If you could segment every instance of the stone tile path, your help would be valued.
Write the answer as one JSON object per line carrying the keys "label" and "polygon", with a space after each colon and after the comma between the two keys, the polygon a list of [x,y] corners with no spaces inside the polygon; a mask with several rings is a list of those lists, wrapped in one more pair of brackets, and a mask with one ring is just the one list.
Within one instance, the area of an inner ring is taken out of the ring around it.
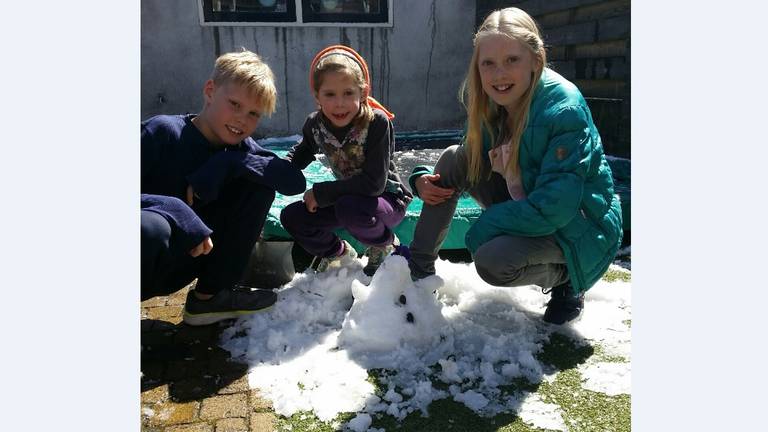
{"label": "stone tile path", "polygon": [[231,360],[228,352],[217,346],[222,330],[230,325],[232,321],[201,327],[191,327],[182,323],[182,309],[189,287],[168,296],[152,298],[141,303],[141,418],[142,432],[207,432],[274,431],[275,414],[271,411],[269,402],[260,397],[257,390],[249,389],[247,378],[247,366]]}

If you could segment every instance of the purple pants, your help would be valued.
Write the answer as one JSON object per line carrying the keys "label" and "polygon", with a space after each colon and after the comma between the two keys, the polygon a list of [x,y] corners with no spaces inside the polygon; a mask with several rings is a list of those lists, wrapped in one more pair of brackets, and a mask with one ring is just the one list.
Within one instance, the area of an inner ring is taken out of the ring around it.
{"label": "purple pants", "polygon": [[335,229],[344,228],[355,238],[366,246],[385,246],[391,244],[393,240],[392,228],[401,222],[405,215],[405,208],[397,203],[394,195],[386,192],[378,198],[358,195],[346,195],[337,200],[333,206],[318,208],[314,214],[308,211],[303,201],[294,202],[283,209],[280,217],[283,227],[306,251],[313,255],[323,257],[338,255],[341,249],[341,239],[334,233]]}

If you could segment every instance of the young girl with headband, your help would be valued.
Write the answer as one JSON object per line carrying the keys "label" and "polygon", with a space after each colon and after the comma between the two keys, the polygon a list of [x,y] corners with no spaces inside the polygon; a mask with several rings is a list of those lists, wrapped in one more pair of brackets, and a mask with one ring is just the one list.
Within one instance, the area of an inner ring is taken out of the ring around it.
{"label": "young girl with headband", "polygon": [[536,23],[528,14],[516,7],[493,11],[484,21],[475,35],[473,53],[461,92],[468,116],[466,134],[463,144],[449,147],[441,154],[432,175],[426,167],[417,167],[410,179],[416,192],[425,202],[410,247],[410,276],[415,280],[434,274],[437,252],[447,232],[460,192],[468,192],[485,210],[466,234],[466,246],[472,254],[477,274],[491,285],[508,287],[535,285],[552,294],[543,317],[546,322],[562,324],[578,317],[584,306],[584,294],[609,267],[621,243],[622,225],[620,202],[614,191],[611,172],[604,155],[600,137],[586,102],[575,85],[547,67],[544,45]]}
{"label": "young girl with headband", "polygon": [[392,157],[394,152],[394,132],[391,120],[395,116],[369,95],[371,84],[368,67],[364,59],[354,50],[342,45],[334,45],[320,51],[311,63],[309,80],[311,88],[319,109],[309,115],[303,127],[303,140],[289,151],[287,158],[299,169],[303,169],[313,161],[316,153],[321,152],[326,156],[336,180],[316,183],[305,192],[303,202],[296,202],[284,208],[281,214],[282,225],[305,250],[321,259],[317,268],[318,272],[343,265],[355,259],[358,255],[348,242],[340,239],[333,231],[342,227],[367,247],[368,262],[363,271],[372,276],[385,257],[393,251],[396,238],[392,230],[403,218],[413,195],[396,171]]}

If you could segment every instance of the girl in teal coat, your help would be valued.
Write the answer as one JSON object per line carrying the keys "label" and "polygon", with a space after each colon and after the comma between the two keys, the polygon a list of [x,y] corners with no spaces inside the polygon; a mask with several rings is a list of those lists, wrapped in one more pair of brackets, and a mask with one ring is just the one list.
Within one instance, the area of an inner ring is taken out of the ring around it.
{"label": "girl in teal coat", "polygon": [[410,179],[412,186],[425,203],[410,246],[409,266],[414,280],[433,274],[438,251],[445,237],[460,194],[467,191],[485,210],[466,234],[466,244],[473,257],[477,272],[489,284],[497,286],[538,285],[552,295],[543,318],[547,322],[562,324],[579,316],[584,306],[584,294],[607,270],[621,244],[622,224],[619,197],[614,194],[612,175],[603,152],[601,140],[584,98],[574,85],[546,66],[546,53],[538,27],[529,15],[517,8],[507,8],[490,13],[475,35],[473,56],[460,94],[468,115],[466,134],[462,144],[447,148],[441,155],[432,175],[426,167],[417,167]]}

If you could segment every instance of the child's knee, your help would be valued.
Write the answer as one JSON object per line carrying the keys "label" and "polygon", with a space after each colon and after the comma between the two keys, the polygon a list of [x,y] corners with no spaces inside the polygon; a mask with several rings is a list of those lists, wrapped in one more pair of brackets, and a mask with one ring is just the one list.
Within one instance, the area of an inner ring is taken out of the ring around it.
{"label": "child's knee", "polygon": [[171,228],[170,224],[164,217],[157,213],[150,211],[141,211],[141,240],[143,244],[152,243],[163,243],[167,244],[171,236]]}
{"label": "child's knee", "polygon": [[292,203],[282,209],[280,213],[280,221],[282,225],[287,231],[291,231],[295,224],[296,226],[302,218],[302,214],[305,207],[303,201],[299,201]]}
{"label": "child's knee", "polygon": [[366,207],[368,204],[365,199],[357,196],[347,195],[349,196],[343,196],[336,201],[335,205],[335,213],[340,223],[345,226],[367,226],[376,222],[376,219]]}
{"label": "child's knee", "polygon": [[268,202],[271,206],[271,204],[274,199],[276,194],[275,190],[261,184],[248,181],[238,185],[242,192],[248,196],[250,200],[255,200],[261,203]]}
{"label": "child's knee", "polygon": [[505,255],[500,253],[496,248],[481,246],[476,252],[473,257],[475,268],[479,276],[487,283],[494,286],[507,286],[519,276],[521,270],[515,267],[508,262]]}

